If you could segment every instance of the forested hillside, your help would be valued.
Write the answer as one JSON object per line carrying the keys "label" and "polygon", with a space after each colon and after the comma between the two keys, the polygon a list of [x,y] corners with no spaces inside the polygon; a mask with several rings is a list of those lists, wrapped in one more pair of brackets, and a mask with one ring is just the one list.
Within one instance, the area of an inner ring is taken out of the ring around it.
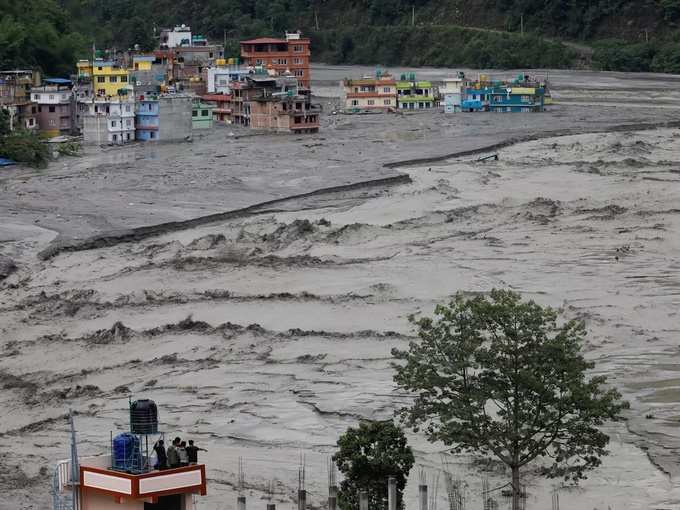
{"label": "forested hillside", "polygon": [[238,38],[273,34],[298,29],[313,38],[314,60],[341,63],[472,66],[480,67],[571,67],[577,62],[574,51],[554,41],[563,40],[580,42],[595,47],[594,64],[604,69],[680,72],[680,0],[0,0],[0,67],[38,65],[51,75],[68,73],[76,56],[87,56],[94,42],[98,47],[128,48],[137,43],[144,49],[153,48],[155,30],[182,22],[218,41],[227,40],[228,47],[236,52]]}

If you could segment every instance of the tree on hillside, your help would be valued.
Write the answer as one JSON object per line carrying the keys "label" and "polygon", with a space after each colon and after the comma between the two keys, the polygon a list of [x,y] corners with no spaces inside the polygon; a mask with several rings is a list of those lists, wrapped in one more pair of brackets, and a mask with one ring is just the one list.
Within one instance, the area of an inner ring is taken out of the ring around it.
{"label": "tree on hillside", "polygon": [[622,410],[627,407],[616,390],[605,388],[605,376],[586,376],[594,364],[583,359],[581,351],[586,334],[583,322],[571,321],[558,325],[556,312],[530,301],[522,301],[520,295],[509,291],[494,290],[489,295],[466,299],[460,293],[450,304],[436,306],[434,318],[411,319],[418,329],[420,342],[411,342],[408,351],[392,351],[400,363],[395,364],[397,385],[415,395],[412,407],[402,409],[402,418],[417,430],[422,426],[428,438],[452,446],[455,452],[467,451],[496,456],[512,471],[513,510],[520,509],[520,468],[537,459],[543,459],[547,477],[563,476],[575,481],[585,477],[585,472],[599,465],[610,438],[597,428],[608,421],[620,419]]}
{"label": "tree on hillside", "polygon": [[338,440],[339,451],[332,457],[343,477],[338,496],[338,504],[342,510],[356,510],[359,506],[359,492],[363,490],[368,492],[370,509],[382,508],[382,503],[387,497],[387,481],[390,476],[396,477],[397,487],[397,507],[401,508],[402,495],[410,471],[414,463],[414,457],[402,430],[391,421],[368,421],[360,423],[358,428],[349,428]]}

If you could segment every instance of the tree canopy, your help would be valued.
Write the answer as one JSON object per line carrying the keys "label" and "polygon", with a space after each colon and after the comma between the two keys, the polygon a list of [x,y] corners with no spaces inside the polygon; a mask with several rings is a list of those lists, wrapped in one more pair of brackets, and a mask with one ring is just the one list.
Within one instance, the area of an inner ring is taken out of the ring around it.
{"label": "tree canopy", "polygon": [[338,440],[339,451],[332,457],[339,470],[344,476],[338,496],[338,504],[342,510],[356,510],[359,506],[359,492],[363,490],[368,492],[370,509],[383,508],[383,502],[387,497],[387,481],[389,477],[396,477],[398,508],[401,508],[402,495],[410,471],[414,463],[414,457],[403,431],[391,421],[364,421],[356,428],[350,427]]}
{"label": "tree canopy", "polygon": [[511,469],[515,497],[513,508],[518,508],[520,468],[541,458],[548,477],[562,476],[575,480],[585,477],[587,470],[597,467],[607,452],[608,437],[599,427],[608,421],[620,419],[622,410],[627,407],[615,389],[607,389],[605,376],[588,376],[594,364],[584,359],[581,351],[587,333],[582,322],[569,321],[559,324],[557,311],[521,299],[520,295],[509,291],[495,290],[488,295],[467,299],[460,294],[447,305],[436,306],[434,318],[411,319],[418,329],[419,342],[412,342],[407,351],[393,351],[397,359],[395,380],[397,385],[415,395],[413,405],[400,411],[404,420],[416,429],[422,428],[430,440],[443,442],[457,452],[467,451],[496,457]]}

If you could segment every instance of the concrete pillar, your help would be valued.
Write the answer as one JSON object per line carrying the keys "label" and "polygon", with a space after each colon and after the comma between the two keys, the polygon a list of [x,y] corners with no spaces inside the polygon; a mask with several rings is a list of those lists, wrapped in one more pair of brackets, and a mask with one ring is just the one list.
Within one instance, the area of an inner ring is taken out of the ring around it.
{"label": "concrete pillar", "polygon": [[359,494],[359,510],[369,510],[369,501],[368,492],[364,490],[361,490]]}
{"label": "concrete pillar", "polygon": [[246,497],[244,496],[238,496],[237,499],[237,510],[246,510]]}
{"label": "concrete pillar", "polygon": [[397,485],[396,478],[392,477],[388,477],[388,510],[397,510]]}
{"label": "concrete pillar", "polygon": [[337,486],[330,486],[329,488],[328,507],[329,510],[336,510],[337,508],[337,494],[338,490]]}
{"label": "concrete pillar", "polygon": [[419,485],[419,510],[428,510],[428,489],[427,485]]}
{"label": "concrete pillar", "polygon": [[306,510],[306,491],[307,490],[302,489],[298,490],[298,510]]}

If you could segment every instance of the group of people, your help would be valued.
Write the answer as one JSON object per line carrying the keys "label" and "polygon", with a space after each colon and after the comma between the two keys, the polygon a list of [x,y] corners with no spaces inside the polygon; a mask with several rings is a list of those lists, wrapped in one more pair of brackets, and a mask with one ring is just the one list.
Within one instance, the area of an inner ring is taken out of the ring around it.
{"label": "group of people", "polygon": [[189,440],[188,442],[182,441],[180,437],[176,437],[166,451],[163,439],[158,440],[154,446],[154,450],[157,458],[156,469],[163,470],[198,464],[198,452],[208,450],[194,446],[194,440]]}

